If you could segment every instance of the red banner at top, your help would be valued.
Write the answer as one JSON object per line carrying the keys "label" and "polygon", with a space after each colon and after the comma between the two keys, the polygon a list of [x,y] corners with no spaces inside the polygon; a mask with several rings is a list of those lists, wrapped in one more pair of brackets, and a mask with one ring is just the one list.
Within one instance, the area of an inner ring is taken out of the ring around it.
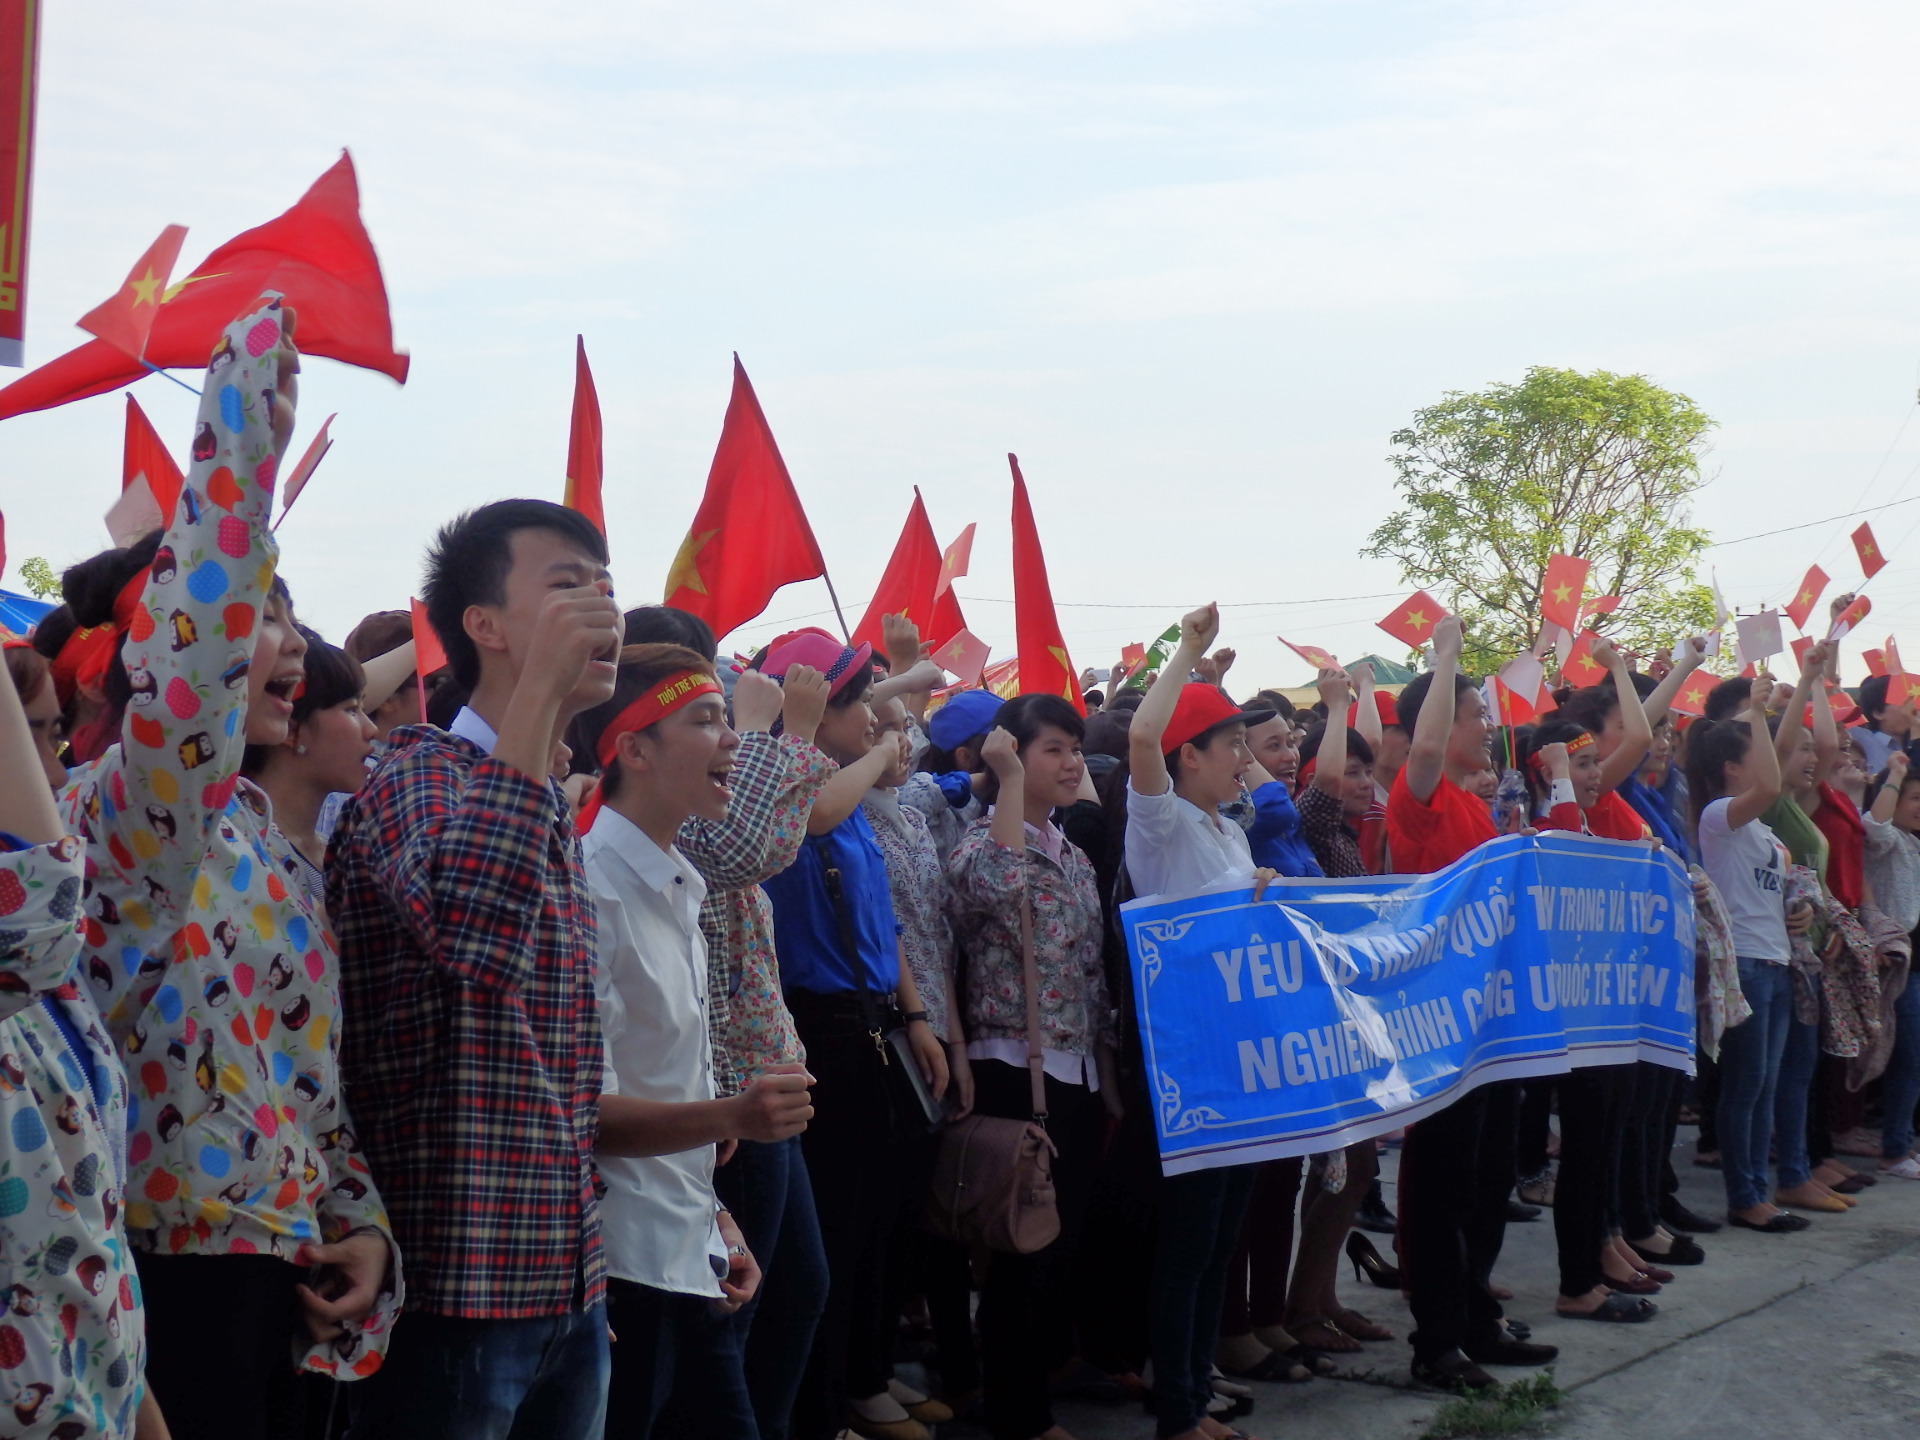
{"label": "red banner at top", "polygon": [[39,0],[0,0],[0,365],[24,366],[24,330],[40,7]]}

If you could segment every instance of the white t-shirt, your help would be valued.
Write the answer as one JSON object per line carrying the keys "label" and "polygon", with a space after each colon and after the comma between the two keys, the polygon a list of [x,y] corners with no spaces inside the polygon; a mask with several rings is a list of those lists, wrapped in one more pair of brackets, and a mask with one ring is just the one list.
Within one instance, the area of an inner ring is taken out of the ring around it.
{"label": "white t-shirt", "polygon": [[1240,826],[1179,797],[1171,786],[1160,795],[1141,795],[1129,781],[1125,858],[1136,896],[1178,897],[1251,884],[1255,867],[1246,835]]}
{"label": "white t-shirt", "polygon": [[1768,825],[1757,819],[1735,829],[1729,825],[1730,798],[1712,801],[1700,815],[1699,834],[1702,866],[1719,889],[1725,901],[1737,957],[1784,964],[1790,959],[1790,944],[1785,925],[1785,879],[1791,856]]}

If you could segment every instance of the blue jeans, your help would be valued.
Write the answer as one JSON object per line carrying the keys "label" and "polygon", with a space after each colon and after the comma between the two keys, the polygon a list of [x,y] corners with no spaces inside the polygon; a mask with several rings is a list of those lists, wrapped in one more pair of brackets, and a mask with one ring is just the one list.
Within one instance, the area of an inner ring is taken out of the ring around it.
{"label": "blue jeans", "polygon": [[742,1372],[741,1337],[729,1315],[720,1313],[711,1298],[671,1292],[619,1279],[608,1280],[607,1317],[614,1335],[605,1440],[648,1440],[658,1430],[661,1435],[703,1435],[719,1440],[758,1440],[758,1429]]}
{"label": "blue jeans", "polygon": [[1905,989],[1895,1004],[1896,1042],[1884,1074],[1882,1153],[1885,1160],[1896,1161],[1905,1157],[1913,1148],[1916,1103],[1920,1105],[1920,974],[1909,978]]}
{"label": "blue jeans", "polygon": [[1257,1166],[1247,1165],[1163,1177],[1158,1189],[1157,1231],[1149,1317],[1157,1436],[1177,1436],[1197,1426],[1212,1398],[1211,1375],[1230,1263],[1238,1245],[1242,1220],[1254,1187]]}
{"label": "blue jeans", "polygon": [[763,1280],[754,1298],[731,1320],[744,1348],[745,1376],[762,1440],[787,1440],[789,1423],[828,1291],[828,1272],[806,1164],[798,1136],[778,1143],[742,1141],[730,1161],[715,1171],[714,1184],[721,1201],[727,1205],[762,1270]]}
{"label": "blue jeans", "polygon": [[351,1386],[354,1414],[348,1440],[600,1440],[605,1425],[609,1362],[605,1305],[561,1315],[523,1320],[471,1320],[411,1311],[395,1325],[385,1365],[376,1375]]}
{"label": "blue jeans", "polygon": [[1742,1211],[1768,1202],[1768,1165],[1774,1118],[1775,1091],[1793,1014],[1788,966],[1742,958],[1737,961],[1742,991],[1754,1013],[1742,1024],[1727,1029],[1722,1037],[1719,1064],[1721,1083],[1718,1117],[1723,1176],[1729,1211]]}
{"label": "blue jeans", "polygon": [[[1819,1023],[1804,1024],[1792,1018],[1790,1001],[1787,1039],[1781,1062],[1774,1103],[1774,1140],[1779,1188],[1791,1190],[1812,1178],[1808,1145],[1808,1104],[1819,1056]],[[1803,976],[1789,976],[1789,995],[1808,982]]]}

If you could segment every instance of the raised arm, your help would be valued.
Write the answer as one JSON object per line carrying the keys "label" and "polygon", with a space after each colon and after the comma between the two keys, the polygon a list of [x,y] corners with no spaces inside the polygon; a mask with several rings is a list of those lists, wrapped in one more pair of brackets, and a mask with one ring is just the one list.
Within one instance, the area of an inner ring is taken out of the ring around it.
{"label": "raised arm", "polygon": [[250,669],[279,552],[267,525],[279,460],[292,434],[298,358],[291,339],[294,315],[274,296],[226,328],[206,373],[193,446],[193,464],[156,558],[140,587],[121,654],[133,687],[118,746],[109,750],[68,794],[69,821],[86,827],[96,868],[95,885],[128,921],[151,934],[170,934],[187,903],[214,826],[232,794],[245,746]]}
{"label": "raised arm", "polygon": [[1646,698],[1643,707],[1649,727],[1657,727],[1668,715],[1672,701],[1686,681],[1703,662],[1705,642],[1703,637],[1687,637],[1675,650],[1667,674],[1662,677],[1655,690]]}
{"label": "raised arm", "polygon": [[0,830],[30,848],[16,850],[0,843],[0,888],[9,894],[8,912],[0,922],[0,1018],[15,1014],[67,980],[81,942],[77,926],[85,853],[78,840],[69,838],[54,804],[15,686],[0,673]]}
{"label": "raised arm", "polygon": [[[1327,717],[1315,763],[1313,787],[1338,798],[1344,795],[1348,721],[1351,702],[1348,673],[1333,667],[1320,670],[1317,682],[1318,693],[1327,709]],[[1370,667],[1360,666],[1360,670],[1370,673]]]}
{"label": "raised arm", "polygon": [[1601,765],[1601,780],[1606,790],[1615,789],[1634,774],[1652,743],[1652,729],[1634,684],[1631,666],[1610,640],[1602,638],[1595,640],[1592,650],[1593,658],[1608,668],[1614,680],[1623,730],[1620,743]]}
{"label": "raised arm", "polygon": [[1385,737],[1375,693],[1375,684],[1372,666],[1362,662],[1347,672],[1354,688],[1352,728],[1376,751]]}
{"label": "raised arm", "polygon": [[1766,700],[1764,688],[1756,683],[1750,697],[1750,705],[1746,718],[1752,732],[1745,760],[1746,786],[1730,800],[1728,815],[1728,828],[1737,828],[1760,818],[1781,795],[1781,774],[1777,747],[1768,743]]}
{"label": "raised arm", "polygon": [[1889,756],[1886,769],[1886,781],[1880,787],[1870,808],[1869,817],[1880,826],[1890,826],[1898,803],[1900,794],[1909,766],[1908,758],[1903,750],[1895,750]]}
{"label": "raised arm", "polygon": [[1414,729],[1404,771],[1409,790],[1422,804],[1430,800],[1444,774],[1444,761],[1455,710],[1454,693],[1463,633],[1459,616],[1448,615],[1436,624],[1432,641],[1434,655],[1432,679]]}
{"label": "raised arm", "polygon": [[1815,675],[1811,688],[1812,728],[1816,754],[1814,781],[1816,787],[1826,783],[1838,758],[1841,749],[1836,723],[1825,682],[1832,653],[1839,647],[1823,647],[1829,652]]}
{"label": "raised arm", "polygon": [[1171,784],[1161,744],[1189,675],[1217,636],[1220,625],[1217,604],[1211,603],[1182,617],[1180,642],[1142,701],[1129,726],[1129,757],[1132,788],[1141,795],[1164,794]]}
{"label": "raised arm", "polygon": [[[833,763],[811,743],[817,708],[824,705],[829,682],[813,668],[795,665],[781,683],[752,670],[739,675],[733,698],[734,723],[741,737],[730,782],[732,797],[725,821],[690,819],[681,828],[675,842],[714,890],[738,890],[759,883],[790,865],[804,839],[806,822],[822,784],[833,772]],[[788,714],[794,722],[778,738],[770,733],[775,719]]]}
{"label": "raised arm", "polygon": [[[1774,748],[1777,756],[1782,763],[1795,749],[1806,730],[1805,713],[1825,663],[1825,647],[1819,643],[1806,649],[1799,679],[1780,713],[1779,723],[1774,735]],[[1762,688],[1756,680],[1755,690]]]}

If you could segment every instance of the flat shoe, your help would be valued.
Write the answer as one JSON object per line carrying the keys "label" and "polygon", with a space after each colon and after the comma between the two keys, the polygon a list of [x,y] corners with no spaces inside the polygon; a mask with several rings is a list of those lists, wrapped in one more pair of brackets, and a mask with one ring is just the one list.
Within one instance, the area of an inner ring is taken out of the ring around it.
{"label": "flat shoe", "polygon": [[1529,1343],[1510,1338],[1502,1338],[1486,1345],[1466,1346],[1466,1353],[1471,1360],[1482,1365],[1538,1366],[1550,1363],[1560,1354],[1557,1346]]}
{"label": "flat shoe", "polygon": [[1828,1186],[1828,1188],[1842,1195],[1851,1196],[1871,1187],[1875,1183],[1873,1179],[1857,1171]]}
{"label": "flat shoe", "polygon": [[1730,1212],[1728,1216],[1728,1225],[1737,1228],[1743,1228],[1763,1233],[1774,1234],[1794,1233],[1808,1229],[1812,1223],[1802,1216],[1783,1211],[1760,1223],[1755,1223]]}
{"label": "flat shoe", "polygon": [[1670,1200],[1661,1207],[1661,1219],[1669,1230],[1696,1233],[1715,1233],[1722,1228],[1721,1223],[1692,1211],[1676,1201]]}
{"label": "flat shoe", "polygon": [[1797,1209],[1821,1213],[1843,1213],[1853,1207],[1849,1202],[1837,1196],[1818,1196],[1812,1199],[1787,1202],[1776,1196],[1774,1203],[1780,1206],[1791,1202]]}
{"label": "flat shoe", "polygon": [[1628,1241],[1629,1248],[1644,1261],[1683,1266],[1691,1266],[1703,1263],[1706,1257],[1705,1251],[1689,1235],[1677,1234],[1672,1237],[1669,1250],[1663,1254],[1657,1254]]}
{"label": "flat shoe", "polygon": [[1415,1360],[1410,1369],[1415,1381],[1437,1388],[1457,1392],[1484,1390],[1496,1388],[1498,1381],[1459,1350],[1454,1349],[1430,1361]]}
{"label": "flat shoe", "polygon": [[1662,1286],[1645,1273],[1637,1271],[1632,1278],[1624,1281],[1603,1275],[1602,1283],[1617,1292],[1633,1295],[1651,1295],[1661,1293]]}
{"label": "flat shoe", "polygon": [[1639,1323],[1652,1319],[1658,1312],[1658,1306],[1649,1300],[1639,1299],[1616,1292],[1607,1296],[1597,1310],[1580,1313],[1555,1311],[1560,1318],[1616,1323]]}

